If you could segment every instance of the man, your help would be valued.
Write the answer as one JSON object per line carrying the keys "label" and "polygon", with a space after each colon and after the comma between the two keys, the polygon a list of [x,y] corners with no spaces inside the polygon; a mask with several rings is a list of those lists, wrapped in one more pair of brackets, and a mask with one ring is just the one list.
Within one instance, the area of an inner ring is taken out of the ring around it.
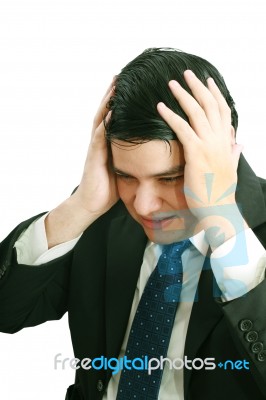
{"label": "man", "polygon": [[[265,199],[266,181],[256,177],[240,153],[242,148],[234,142],[238,119],[233,100],[219,72],[204,59],[171,49],[149,49],[126,66],[111,84],[94,119],[91,141],[81,182],[74,194],[47,215],[34,217],[18,226],[1,245],[0,330],[11,333],[53,319],[59,319],[67,310],[75,356],[79,360],[122,359],[129,351],[131,336],[145,287],[168,245],[185,241],[189,246],[178,261],[182,266],[183,285],[167,348],[167,358],[180,363],[172,365],[166,361],[157,394],[153,396],[150,381],[143,395],[136,394],[136,383],[123,396],[124,382],[131,383],[122,373],[112,374],[112,368],[95,368],[78,365],[75,384],[68,389],[67,399],[164,399],[266,399],[266,323],[265,310],[266,298],[265,275],[266,215]],[[146,383],[148,371],[144,369],[138,377]]]}

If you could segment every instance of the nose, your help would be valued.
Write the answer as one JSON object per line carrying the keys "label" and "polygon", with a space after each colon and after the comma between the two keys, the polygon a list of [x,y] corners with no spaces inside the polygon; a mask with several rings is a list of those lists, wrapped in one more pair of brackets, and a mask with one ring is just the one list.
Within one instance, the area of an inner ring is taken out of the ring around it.
{"label": "nose", "polygon": [[134,205],[135,210],[137,214],[143,217],[151,217],[153,213],[160,211],[162,207],[162,202],[163,202],[159,194],[154,187],[149,186],[144,184],[139,186],[135,194]]}

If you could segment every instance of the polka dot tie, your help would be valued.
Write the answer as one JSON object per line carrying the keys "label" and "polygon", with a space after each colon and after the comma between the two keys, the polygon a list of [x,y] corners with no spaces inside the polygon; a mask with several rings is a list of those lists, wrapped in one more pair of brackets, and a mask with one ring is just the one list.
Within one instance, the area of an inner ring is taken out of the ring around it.
{"label": "polka dot tie", "polygon": [[[141,359],[166,357],[182,286],[182,279],[183,273],[181,257],[183,252],[189,247],[191,243],[188,239],[181,242],[163,246],[163,250],[156,267],[150,276],[148,280],[139,303],[131,328],[129,336],[125,355],[127,359],[132,360],[136,358]],[[118,389],[117,400],[154,400],[158,398],[163,369],[154,369],[149,376],[148,370],[130,369],[127,368],[122,370]]]}

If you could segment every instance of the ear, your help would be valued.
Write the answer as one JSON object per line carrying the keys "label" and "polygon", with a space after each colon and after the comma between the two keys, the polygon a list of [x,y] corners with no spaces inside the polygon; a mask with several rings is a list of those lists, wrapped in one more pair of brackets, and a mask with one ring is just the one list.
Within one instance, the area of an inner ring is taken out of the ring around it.
{"label": "ear", "polygon": [[231,143],[232,145],[236,143],[236,135],[234,127],[231,125]]}

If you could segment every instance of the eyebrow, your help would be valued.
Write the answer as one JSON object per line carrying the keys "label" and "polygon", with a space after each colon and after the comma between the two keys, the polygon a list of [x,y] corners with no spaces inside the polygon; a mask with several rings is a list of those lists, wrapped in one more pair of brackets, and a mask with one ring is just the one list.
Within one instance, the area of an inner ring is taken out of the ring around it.
{"label": "eyebrow", "polygon": [[[165,171],[160,172],[156,174],[153,174],[149,177],[162,177],[174,175],[174,174],[184,172],[184,166],[178,165],[176,166],[171,168]],[[113,170],[115,174],[121,175],[132,176],[132,175],[113,166]]]}

